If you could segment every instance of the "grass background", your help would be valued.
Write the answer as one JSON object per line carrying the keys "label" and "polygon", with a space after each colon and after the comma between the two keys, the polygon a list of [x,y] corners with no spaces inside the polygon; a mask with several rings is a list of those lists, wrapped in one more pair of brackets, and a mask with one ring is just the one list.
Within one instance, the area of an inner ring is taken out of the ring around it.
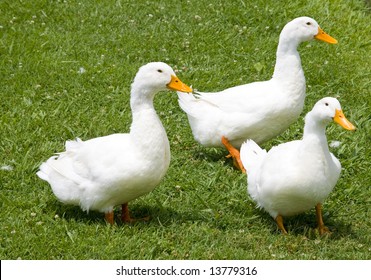
{"label": "grass background", "polygon": [[[370,149],[370,6],[364,1],[280,1],[211,1],[200,0],[178,1],[163,0],[159,1],[9,1],[0,1],[0,80],[1,84],[0,115],[0,259],[370,259],[370,186],[371,182]],[[359,129],[353,133],[334,125],[327,128],[328,139],[341,141],[341,147],[331,149],[343,165],[342,175],[336,187],[324,204],[324,220],[333,232],[332,236],[320,237],[315,230],[315,215],[313,211],[284,220],[290,235],[282,236],[270,216],[257,208],[246,192],[246,176],[234,169],[230,161],[224,158],[226,151],[201,147],[194,141],[185,115],[178,106],[176,94],[168,92],[156,95],[155,106],[167,131],[172,151],[172,161],[166,177],[153,192],[129,204],[133,216],[151,215],[150,222],[112,226],[106,224],[101,213],[84,213],[80,208],[63,205],[56,200],[49,186],[35,175],[39,165],[51,155],[64,149],[64,141],[78,137],[86,139],[129,130],[131,119],[129,103],[129,86],[139,66],[151,61],[165,61],[176,70],[181,80],[202,91],[216,91],[239,84],[268,79],[272,76],[278,37],[281,29],[290,19],[305,15],[315,18],[324,30],[340,41],[337,46],[315,41],[303,43],[299,48],[307,81],[307,99],[302,117],[283,134],[263,146],[268,149],[273,145],[302,137],[303,115],[323,96],[335,96],[339,98],[345,114]]]}

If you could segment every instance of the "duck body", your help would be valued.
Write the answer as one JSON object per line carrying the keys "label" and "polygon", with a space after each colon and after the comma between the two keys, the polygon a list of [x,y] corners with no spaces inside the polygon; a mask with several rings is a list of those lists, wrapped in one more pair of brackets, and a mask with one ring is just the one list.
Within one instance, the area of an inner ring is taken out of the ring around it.
{"label": "duck body", "polygon": [[302,71],[298,71],[297,75],[287,75],[285,80],[273,77],[271,80],[242,85],[230,88],[218,93],[199,93],[195,96],[178,93],[180,106],[183,110],[187,112],[188,118],[195,140],[206,147],[222,147],[223,145],[221,140],[223,136],[227,138],[233,146],[238,147],[248,138],[254,139],[257,143],[263,143],[281,133],[289,127],[289,125],[296,121],[303,109],[305,97],[305,78]]}
{"label": "duck body", "polygon": [[[248,174],[248,193],[257,204],[257,206],[264,209],[275,219],[280,216],[292,216],[306,211],[323,203],[335,186],[340,176],[341,166],[339,161],[329,150],[325,133],[326,125],[331,118],[335,118],[335,110],[341,111],[339,102],[333,98],[324,98],[317,102],[312,111],[306,115],[303,139],[284,143],[274,147],[268,152],[260,148],[253,140],[249,140],[241,146],[241,159]],[[347,129],[353,130],[354,126],[342,116],[344,123],[338,122]]]}
{"label": "duck body", "polygon": [[[260,160],[261,164],[251,171],[248,176],[248,192],[260,208],[263,208],[275,219],[279,214],[283,216],[292,216],[306,211],[323,202],[333,189],[340,175],[341,166],[339,161],[330,153],[322,148],[316,138],[311,141],[294,141],[280,145],[263,154]],[[250,161],[255,160],[250,157]]]}
{"label": "duck body", "polygon": [[84,141],[79,140],[67,142],[65,152],[61,153],[58,157],[54,156],[41,166],[39,176],[49,182],[56,197],[63,203],[81,206],[84,211],[95,210],[106,213],[113,211],[113,206],[126,203],[153,190],[158,185],[168,169],[170,162],[170,148],[165,131],[160,122],[155,116],[150,117],[147,112],[136,121],[146,124],[145,127],[139,128],[134,125],[135,129],[140,129],[145,133],[137,136],[132,134],[115,134]]}
{"label": "duck body", "polygon": [[106,218],[113,224],[113,218],[112,214],[114,206],[121,204],[126,204],[130,201],[151,191],[158,185],[166,173],[170,163],[170,148],[166,132],[153,106],[153,98],[157,92],[166,88],[191,91],[190,88],[177,79],[172,69],[165,63],[156,62],[148,64],[140,68],[132,84],[130,104],[132,111],[132,121],[130,133],[114,134],[83,141],[79,139],[66,142],[66,150],[58,155],[53,156],[41,165],[37,175],[50,184],[54,194],[62,202],[67,204],[78,205],[85,211],[94,210],[106,213]]}

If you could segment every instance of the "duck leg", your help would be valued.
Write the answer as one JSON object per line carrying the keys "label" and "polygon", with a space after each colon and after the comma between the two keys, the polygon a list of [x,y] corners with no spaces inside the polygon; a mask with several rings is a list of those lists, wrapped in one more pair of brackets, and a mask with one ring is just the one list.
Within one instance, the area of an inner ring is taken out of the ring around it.
{"label": "duck leg", "polygon": [[114,224],[114,214],[112,210],[111,212],[105,213],[105,217],[106,221],[112,225]]}
{"label": "duck leg", "polygon": [[128,207],[128,203],[124,203],[123,205],[122,203],[122,211],[121,218],[122,222],[127,223],[132,223],[136,221],[141,220],[148,221],[149,219],[149,217],[139,218],[141,219],[135,219],[131,218]]}
{"label": "duck leg", "polygon": [[278,215],[275,219],[275,220],[277,224],[277,225],[284,235],[288,234],[283,224],[283,217],[280,215]]}
{"label": "duck leg", "polygon": [[122,222],[126,223],[130,223],[134,221],[133,220],[130,216],[129,210],[128,207],[128,203],[124,203],[123,205],[122,203],[122,209],[121,218]]}
{"label": "duck leg", "polygon": [[222,136],[222,140],[221,138],[222,143],[226,148],[229,152],[229,154],[225,157],[229,158],[231,157],[233,158],[233,162],[235,167],[240,170],[244,173],[246,173],[246,171],[244,167],[240,158],[240,153],[236,148],[232,146],[226,137]]}
{"label": "duck leg", "polygon": [[326,233],[330,233],[330,231],[324,224],[322,216],[322,207],[321,203],[319,203],[315,206],[316,212],[317,227],[320,235],[322,235]]}

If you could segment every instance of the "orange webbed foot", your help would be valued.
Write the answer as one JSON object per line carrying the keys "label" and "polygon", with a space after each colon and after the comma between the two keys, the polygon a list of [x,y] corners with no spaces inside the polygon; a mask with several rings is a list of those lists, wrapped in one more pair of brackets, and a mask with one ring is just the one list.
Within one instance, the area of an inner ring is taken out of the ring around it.
{"label": "orange webbed foot", "polygon": [[145,217],[137,219],[131,218],[128,207],[128,203],[124,203],[126,204],[122,204],[122,210],[121,219],[123,223],[133,223],[137,221],[149,221],[150,217]]}
{"label": "orange webbed foot", "polygon": [[317,228],[320,235],[330,235],[332,233],[329,229],[329,228],[325,226],[321,227],[318,226]]}

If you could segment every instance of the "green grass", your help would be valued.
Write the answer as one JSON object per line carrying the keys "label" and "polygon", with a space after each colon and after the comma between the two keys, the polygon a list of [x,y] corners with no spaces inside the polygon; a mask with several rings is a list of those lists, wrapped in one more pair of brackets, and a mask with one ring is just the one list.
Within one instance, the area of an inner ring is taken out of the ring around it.
{"label": "green grass", "polygon": [[[371,180],[370,133],[370,13],[364,1],[292,1],[284,5],[279,1],[169,1],[83,1],[9,1],[0,1],[0,108],[0,220],[0,259],[370,259],[370,184]],[[327,131],[328,139],[341,141],[342,145],[332,151],[342,163],[343,171],[336,187],[324,204],[324,220],[333,232],[332,236],[320,237],[315,230],[315,215],[313,211],[284,220],[290,235],[282,236],[270,216],[257,208],[246,192],[246,176],[234,169],[224,150],[201,147],[194,141],[185,114],[178,108],[176,93],[165,92],[156,96],[155,105],[167,131],[172,151],[172,161],[168,172],[161,184],[151,193],[129,204],[133,216],[151,215],[150,222],[112,226],[106,224],[101,213],[85,213],[77,207],[62,205],[54,196],[49,186],[35,175],[39,165],[51,155],[64,149],[64,141],[78,137],[86,139],[129,130],[131,119],[129,103],[129,86],[139,66],[151,61],[164,61],[176,69],[181,80],[202,91],[215,91],[239,84],[270,78],[273,72],[278,36],[282,28],[289,20],[305,14],[316,19],[324,30],[340,41],[336,46],[315,41],[302,44],[299,49],[307,81],[307,99],[302,117],[283,134],[263,146],[268,149],[273,145],[302,137],[303,115],[323,96],[338,96],[347,118],[359,128],[354,134],[332,124]]]}

